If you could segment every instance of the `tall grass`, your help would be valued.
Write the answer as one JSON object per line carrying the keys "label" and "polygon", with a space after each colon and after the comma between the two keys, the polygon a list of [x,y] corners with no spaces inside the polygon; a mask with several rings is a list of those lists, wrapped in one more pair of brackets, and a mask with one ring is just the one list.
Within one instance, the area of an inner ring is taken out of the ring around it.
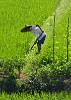
{"label": "tall grass", "polygon": [[0,95],[0,100],[70,100],[71,96],[71,93],[64,93],[60,92],[62,93],[55,93],[49,94],[51,93],[45,94],[47,93],[42,93],[41,98],[36,92],[34,96],[33,96],[29,94],[23,94],[19,95],[17,94],[13,94],[9,95],[5,94]]}
{"label": "tall grass", "polygon": [[[58,6],[57,7],[57,8],[53,14],[53,16],[50,16],[45,22],[43,27],[45,27],[45,29],[49,35],[48,36],[47,40],[49,41],[45,42],[46,47],[45,45],[44,48],[47,47],[48,52],[48,56],[50,51],[50,56],[52,60],[52,49],[53,51],[52,44],[53,46],[52,42],[53,43],[52,39],[53,41],[53,35],[52,37],[53,31],[54,26],[53,25],[54,21],[53,23],[54,17],[54,13],[56,17],[55,20],[55,35],[54,40],[55,38],[55,42],[54,53],[56,54],[54,54],[56,61],[60,60],[64,62],[66,61],[67,57],[67,36],[68,30],[67,32],[68,22],[68,17],[69,19],[69,30],[68,28],[69,32],[68,42],[69,41],[68,47],[69,49],[68,48],[69,57],[68,58],[70,62],[71,58],[71,55],[70,57],[71,53],[70,51],[71,51],[70,43],[71,45],[71,19],[70,21],[71,17],[71,9],[70,4],[71,6],[71,0],[61,0]],[[47,31],[47,27],[48,27],[48,31]]]}
{"label": "tall grass", "polygon": [[[27,63],[26,64],[24,71],[27,70],[28,70],[28,73],[30,68],[30,70],[40,67],[38,66],[42,66],[42,63],[47,63],[44,66],[47,64],[52,62],[53,58],[53,37],[54,21],[54,13],[55,15],[55,30],[54,43],[55,41],[54,46],[54,58],[57,63],[66,62],[67,58],[67,32],[68,22],[68,18],[69,16],[69,20],[71,17],[71,10],[70,3],[71,5],[71,0],[67,1],[68,0],[61,0],[61,1],[57,7],[55,11],[52,15],[53,16],[49,16],[45,22],[44,21],[43,28],[47,34],[47,35],[44,45],[42,45],[42,49],[40,54],[38,55],[35,54],[35,53],[37,50],[36,45],[34,48],[26,57],[25,59]],[[69,33],[68,42],[69,40],[68,48],[68,52],[69,58],[68,57],[69,62],[71,58],[70,53],[71,55],[71,46],[70,48],[71,40],[71,33],[70,35],[71,31],[71,23],[70,25],[71,20],[70,19],[69,21]]]}
{"label": "tall grass", "polygon": [[40,24],[42,27],[43,22],[49,17],[47,16],[50,16],[56,7],[59,1],[60,0],[53,1],[55,0],[49,1],[51,0],[35,0],[37,1],[31,0],[32,1],[28,0],[19,0],[21,1],[17,0],[14,1],[10,0],[4,0],[0,1],[0,58],[13,58],[11,57],[23,58],[25,54],[26,54],[29,49],[30,45],[31,42],[34,37],[31,33],[25,33],[25,34],[20,32],[21,28],[23,28],[25,24],[33,25],[34,24]]}
{"label": "tall grass", "polygon": [[[68,50],[70,51],[68,51],[69,53],[69,57],[68,58],[70,62],[71,58],[70,56],[71,52],[70,54],[71,47],[70,49],[71,38],[71,34],[70,36],[71,30],[71,23],[70,25],[71,20],[69,20],[69,28],[68,26],[68,18],[71,19],[71,13],[70,15],[71,11],[70,4],[71,4],[71,0],[62,0],[60,5],[56,12],[56,44],[55,48],[56,46],[55,53],[56,51],[55,55],[59,57],[58,58],[62,60],[62,58],[65,62],[67,58],[66,59],[67,55],[66,52],[67,54],[66,50],[67,52],[67,34],[69,30],[69,37],[68,38],[69,42],[69,46],[68,44],[69,48]],[[69,29],[67,31],[67,26]]]}

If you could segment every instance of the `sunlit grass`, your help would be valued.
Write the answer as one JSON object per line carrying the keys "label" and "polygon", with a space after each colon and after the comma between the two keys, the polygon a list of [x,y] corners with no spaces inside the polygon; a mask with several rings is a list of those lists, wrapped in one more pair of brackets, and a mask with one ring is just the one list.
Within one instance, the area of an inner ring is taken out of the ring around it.
{"label": "sunlit grass", "polygon": [[20,32],[21,28],[23,28],[25,24],[33,25],[34,24],[40,24],[40,26],[42,26],[44,21],[48,18],[48,16],[52,15],[52,13],[56,7],[59,1],[59,0],[56,1],[52,0],[53,1],[47,0],[35,0],[37,1],[31,0],[32,1],[26,0],[19,0],[21,1],[17,0],[14,1],[10,0],[4,0],[0,1],[0,58],[13,58],[11,57],[23,58],[25,54],[26,54],[30,47],[30,44],[34,37],[31,33],[22,33]]}
{"label": "sunlit grass", "polygon": [[45,94],[47,93],[42,93],[42,95],[40,97],[39,94],[35,93],[35,95],[33,96],[29,94],[26,94],[24,93],[20,95],[16,94],[10,94],[12,95],[4,94],[4,92],[1,96],[0,94],[0,100],[70,100],[71,96],[71,93],[64,93],[60,92],[62,93],[54,93],[50,94],[52,93],[49,93]]}

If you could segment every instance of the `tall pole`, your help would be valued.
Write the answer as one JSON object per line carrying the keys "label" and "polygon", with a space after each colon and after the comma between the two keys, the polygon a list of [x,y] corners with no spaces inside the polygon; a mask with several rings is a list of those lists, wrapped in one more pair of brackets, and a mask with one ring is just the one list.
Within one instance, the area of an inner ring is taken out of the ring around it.
{"label": "tall pole", "polygon": [[55,59],[54,57],[54,53],[55,41],[55,14],[54,16],[54,21],[53,32],[53,63]]}
{"label": "tall pole", "polygon": [[67,63],[69,60],[69,19],[68,17],[68,21],[67,32]]}

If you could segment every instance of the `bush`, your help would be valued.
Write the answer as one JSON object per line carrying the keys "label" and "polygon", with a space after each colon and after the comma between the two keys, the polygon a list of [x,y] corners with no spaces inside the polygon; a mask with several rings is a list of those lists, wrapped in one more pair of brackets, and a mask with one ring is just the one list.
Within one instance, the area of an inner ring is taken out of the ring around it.
{"label": "bush", "polygon": [[7,93],[17,92],[18,88],[15,75],[12,73],[10,73],[7,79],[3,79],[1,82],[1,87],[2,91],[5,91]]}

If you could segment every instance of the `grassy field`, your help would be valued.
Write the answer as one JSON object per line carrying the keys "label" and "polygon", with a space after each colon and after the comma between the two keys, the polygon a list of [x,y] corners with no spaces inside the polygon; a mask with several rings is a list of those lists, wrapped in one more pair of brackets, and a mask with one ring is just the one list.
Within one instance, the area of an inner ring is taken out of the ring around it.
{"label": "grassy field", "polygon": [[[71,45],[71,10],[70,6],[71,4],[71,0],[61,0],[57,8],[53,14],[54,15],[55,13],[55,36],[54,40],[55,38],[54,51],[55,58],[58,62],[58,58],[60,60],[66,61],[66,57],[67,51],[66,53],[67,47],[66,48],[67,44],[67,33],[68,21],[68,17],[69,19],[69,35],[68,39],[69,45],[68,43],[69,47],[68,49],[69,53],[69,62],[71,59],[71,55],[70,57],[71,53],[70,51],[71,51],[70,43]],[[50,56],[52,57],[51,53],[52,54],[53,47],[52,49],[53,43],[53,29],[54,23],[53,25],[54,21],[53,23],[54,20],[54,16],[49,16],[49,17],[45,22],[43,26],[43,28],[44,26],[46,31],[48,26],[48,31],[46,32],[50,35],[48,35],[48,39],[47,42],[45,42],[48,43],[48,48],[47,45],[47,43],[46,46],[43,46],[45,47],[43,48],[47,47],[48,53],[49,53],[50,50]],[[52,26],[49,26],[50,25]]]}
{"label": "grassy field", "polygon": [[[69,62],[71,58],[70,54],[71,56],[71,46],[70,48],[71,40],[71,33],[70,35],[71,31],[71,9],[70,4],[71,6],[71,0],[61,0],[57,7],[52,14],[52,15],[47,18],[42,27],[43,27],[43,28],[47,34],[47,38],[44,45],[42,46],[42,50],[40,54],[41,55],[36,56],[35,57],[34,52],[36,52],[36,49],[35,49],[31,52],[33,53],[28,54],[26,58],[28,63],[29,63],[29,67],[32,66],[32,62],[34,62],[34,65],[37,66],[42,60],[46,61],[47,60],[51,60],[49,59],[53,60],[53,35],[54,19],[54,14],[55,16],[55,35],[54,40],[55,38],[54,49],[54,58],[56,62],[66,62],[67,56],[67,34],[68,20],[69,17],[69,30],[68,45],[69,47],[68,48]],[[34,47],[36,48],[36,46]],[[30,59],[32,60],[29,60]]]}
{"label": "grassy field", "polygon": [[[71,31],[71,0],[35,0],[37,1],[31,0],[4,0],[0,1],[0,2],[0,70],[5,71],[7,71],[9,75],[10,73],[10,71],[14,74],[13,72],[18,70],[19,71],[21,67],[22,69],[23,67],[22,72],[26,73],[26,76],[28,76],[30,80],[31,78],[32,80],[31,76],[35,78],[33,79],[38,78],[43,83],[47,83],[49,79],[49,85],[53,87],[57,85],[57,82],[62,82],[64,78],[70,78],[71,76],[71,61],[70,63],[71,57],[71,33],[70,35]],[[35,100],[47,100],[48,97],[48,100],[70,100],[71,96],[70,97],[71,93],[64,93],[60,92],[62,93],[55,93],[51,94],[49,93],[47,94],[43,93],[41,97],[43,98],[40,98],[38,94],[33,95],[35,96],[28,95],[27,98],[25,94],[19,96],[16,94],[9,95],[5,94],[3,94],[0,96],[0,100],[4,100],[5,98],[8,100],[17,100],[21,99],[28,100],[30,99]],[[31,25],[39,24],[46,33],[47,35],[44,45],[42,45],[42,49],[39,55],[36,55],[37,50],[37,46],[35,45],[32,51],[30,53],[29,49],[32,45],[35,38],[32,33],[29,32],[25,33],[21,33],[20,31],[26,24]],[[68,21],[68,17],[69,19],[69,28],[68,47],[69,60],[70,61],[66,62],[67,56],[67,33]],[[54,14],[55,16],[55,23],[54,50],[54,55],[55,63],[53,63],[53,38],[54,20]],[[62,86],[62,84],[60,83],[61,85],[59,86]],[[36,70],[37,68],[37,72]]]}
{"label": "grassy field", "polygon": [[14,57],[19,58],[23,58],[25,54],[26,54],[29,49],[31,41],[35,38],[34,37],[31,33],[22,34],[20,31],[24,26],[24,25],[28,24],[29,25],[40,24],[42,26],[44,21],[48,18],[48,16],[52,15],[52,13],[56,7],[59,1],[60,0],[53,1],[55,0],[49,1],[51,0],[44,0],[46,1],[40,0],[35,0],[37,1],[31,0],[32,1],[26,0],[28,1],[22,0],[24,1],[20,0],[21,1],[17,0],[14,1],[10,0],[3,0],[1,1],[0,2],[0,42],[1,40],[0,45],[0,58],[6,59],[9,58],[13,58],[11,57],[16,58]]}
{"label": "grassy field", "polygon": [[55,93],[49,94],[51,93],[45,94],[47,93],[42,93],[41,98],[38,94],[34,93],[36,94],[33,96],[32,96],[28,94],[29,95],[24,94],[20,95],[20,96],[16,94],[8,95],[6,94],[0,95],[0,100],[70,100],[71,96],[71,93]]}

